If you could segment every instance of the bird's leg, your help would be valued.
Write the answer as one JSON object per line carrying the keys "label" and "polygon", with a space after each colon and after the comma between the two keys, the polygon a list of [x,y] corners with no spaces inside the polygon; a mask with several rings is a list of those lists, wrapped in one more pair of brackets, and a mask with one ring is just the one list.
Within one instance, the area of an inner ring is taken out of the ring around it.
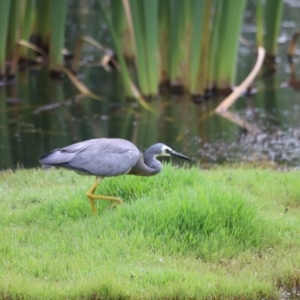
{"label": "bird's leg", "polygon": [[96,206],[93,197],[92,197],[97,186],[101,180],[102,179],[101,177],[97,177],[95,181],[88,191],[87,190],[86,194],[89,199],[91,206],[93,214],[96,214],[97,212]]}
{"label": "bird's leg", "polygon": [[99,195],[94,195],[95,190],[97,186],[102,179],[102,178],[98,176],[96,179],[96,181],[94,183],[86,193],[86,194],[89,199],[92,209],[92,210],[95,215],[97,211],[94,199],[101,200],[115,201],[116,202],[111,205],[111,207],[113,207],[117,204],[122,204],[123,202],[122,200],[116,197],[105,196]]}

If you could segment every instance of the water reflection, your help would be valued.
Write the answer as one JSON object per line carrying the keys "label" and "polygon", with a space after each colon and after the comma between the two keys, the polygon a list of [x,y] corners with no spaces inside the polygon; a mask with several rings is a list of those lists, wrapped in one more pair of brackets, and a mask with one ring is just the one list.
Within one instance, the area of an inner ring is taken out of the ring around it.
{"label": "water reflection", "polygon": [[187,152],[197,158],[199,138],[196,138],[200,129],[203,140],[208,140],[207,135],[215,132],[212,125],[207,126],[207,122],[211,123],[211,117],[201,122],[199,116],[211,108],[209,104],[197,107],[187,99],[179,97],[166,96],[150,103],[155,113],[139,108],[135,102],[129,103],[124,97],[119,79],[111,80],[103,86],[102,94],[106,93],[107,102],[102,102],[84,97],[78,94],[68,82],[53,81],[48,78],[46,69],[35,73],[19,73],[18,86],[0,87],[1,103],[0,120],[1,132],[0,169],[13,168],[17,166],[34,167],[38,165],[37,159],[41,153],[78,141],[98,137],[121,137],[132,141],[142,149],[158,141],[163,142],[179,150]]}
{"label": "water reflection", "polygon": [[0,156],[2,168],[9,167],[13,166],[12,156],[12,152],[10,146],[10,140],[8,128],[8,120],[6,106],[6,99],[5,90],[2,86],[2,88],[0,88],[0,142],[1,140],[0,149]]}
{"label": "water reflection", "polygon": [[117,74],[101,77],[101,84],[97,83],[100,77],[94,75],[103,72],[100,68],[87,68],[85,76],[90,79],[92,88],[105,98],[106,102],[90,99],[79,94],[66,78],[63,82],[50,80],[46,70],[31,73],[27,70],[19,74],[18,84],[0,88],[0,169],[38,166],[38,157],[47,151],[79,141],[97,137],[118,137],[130,140],[143,150],[157,141],[163,142],[197,160],[210,163],[255,159],[267,159],[287,162],[293,165],[298,165],[300,156],[296,149],[300,149],[300,131],[298,131],[300,108],[295,91],[289,88],[279,89],[276,76],[264,78],[259,81],[259,92],[250,98],[239,99],[233,109],[235,115],[241,120],[259,128],[260,134],[254,135],[228,119],[211,113],[221,99],[212,99],[199,105],[194,104],[188,96],[179,96],[165,95],[149,103],[156,113],[140,108],[135,102],[127,101],[124,97],[120,80]]}

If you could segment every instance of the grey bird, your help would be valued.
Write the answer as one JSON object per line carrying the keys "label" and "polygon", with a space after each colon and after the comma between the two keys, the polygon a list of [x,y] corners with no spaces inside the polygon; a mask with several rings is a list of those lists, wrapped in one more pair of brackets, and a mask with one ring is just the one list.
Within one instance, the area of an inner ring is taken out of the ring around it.
{"label": "grey bird", "polygon": [[133,143],[123,139],[113,138],[98,138],[76,143],[63,148],[57,149],[43,155],[39,158],[39,162],[43,165],[48,166],[54,166],[61,167],[72,170],[82,175],[96,175],[96,180],[86,193],[89,199],[93,213],[96,213],[95,199],[100,200],[105,200],[114,201],[112,207],[118,204],[122,204],[122,200],[116,197],[98,195],[94,195],[95,190],[100,181],[104,178],[122,175],[152,176],[158,174],[162,168],[162,163],[155,158],[159,156],[175,156],[190,161],[189,158],[175,151],[169,147],[161,143],[157,143],[148,148],[143,155]]}

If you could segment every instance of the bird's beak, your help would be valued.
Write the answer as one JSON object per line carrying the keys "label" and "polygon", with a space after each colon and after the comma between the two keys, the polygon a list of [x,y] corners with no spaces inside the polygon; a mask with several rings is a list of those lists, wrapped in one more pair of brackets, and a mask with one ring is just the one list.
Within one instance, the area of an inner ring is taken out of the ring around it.
{"label": "bird's beak", "polygon": [[173,150],[174,151],[169,151],[169,152],[171,156],[175,156],[186,160],[191,161],[191,159],[184,155]]}

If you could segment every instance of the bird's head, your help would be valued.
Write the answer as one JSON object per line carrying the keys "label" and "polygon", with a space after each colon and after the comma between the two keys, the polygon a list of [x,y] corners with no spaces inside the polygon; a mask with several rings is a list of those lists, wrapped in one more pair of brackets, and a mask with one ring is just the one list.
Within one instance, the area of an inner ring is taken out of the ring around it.
{"label": "bird's head", "polygon": [[172,156],[181,158],[186,160],[191,161],[191,159],[184,155],[173,150],[173,149],[166,145],[161,143],[159,143],[154,145],[150,148],[154,147],[156,151],[155,156]]}

